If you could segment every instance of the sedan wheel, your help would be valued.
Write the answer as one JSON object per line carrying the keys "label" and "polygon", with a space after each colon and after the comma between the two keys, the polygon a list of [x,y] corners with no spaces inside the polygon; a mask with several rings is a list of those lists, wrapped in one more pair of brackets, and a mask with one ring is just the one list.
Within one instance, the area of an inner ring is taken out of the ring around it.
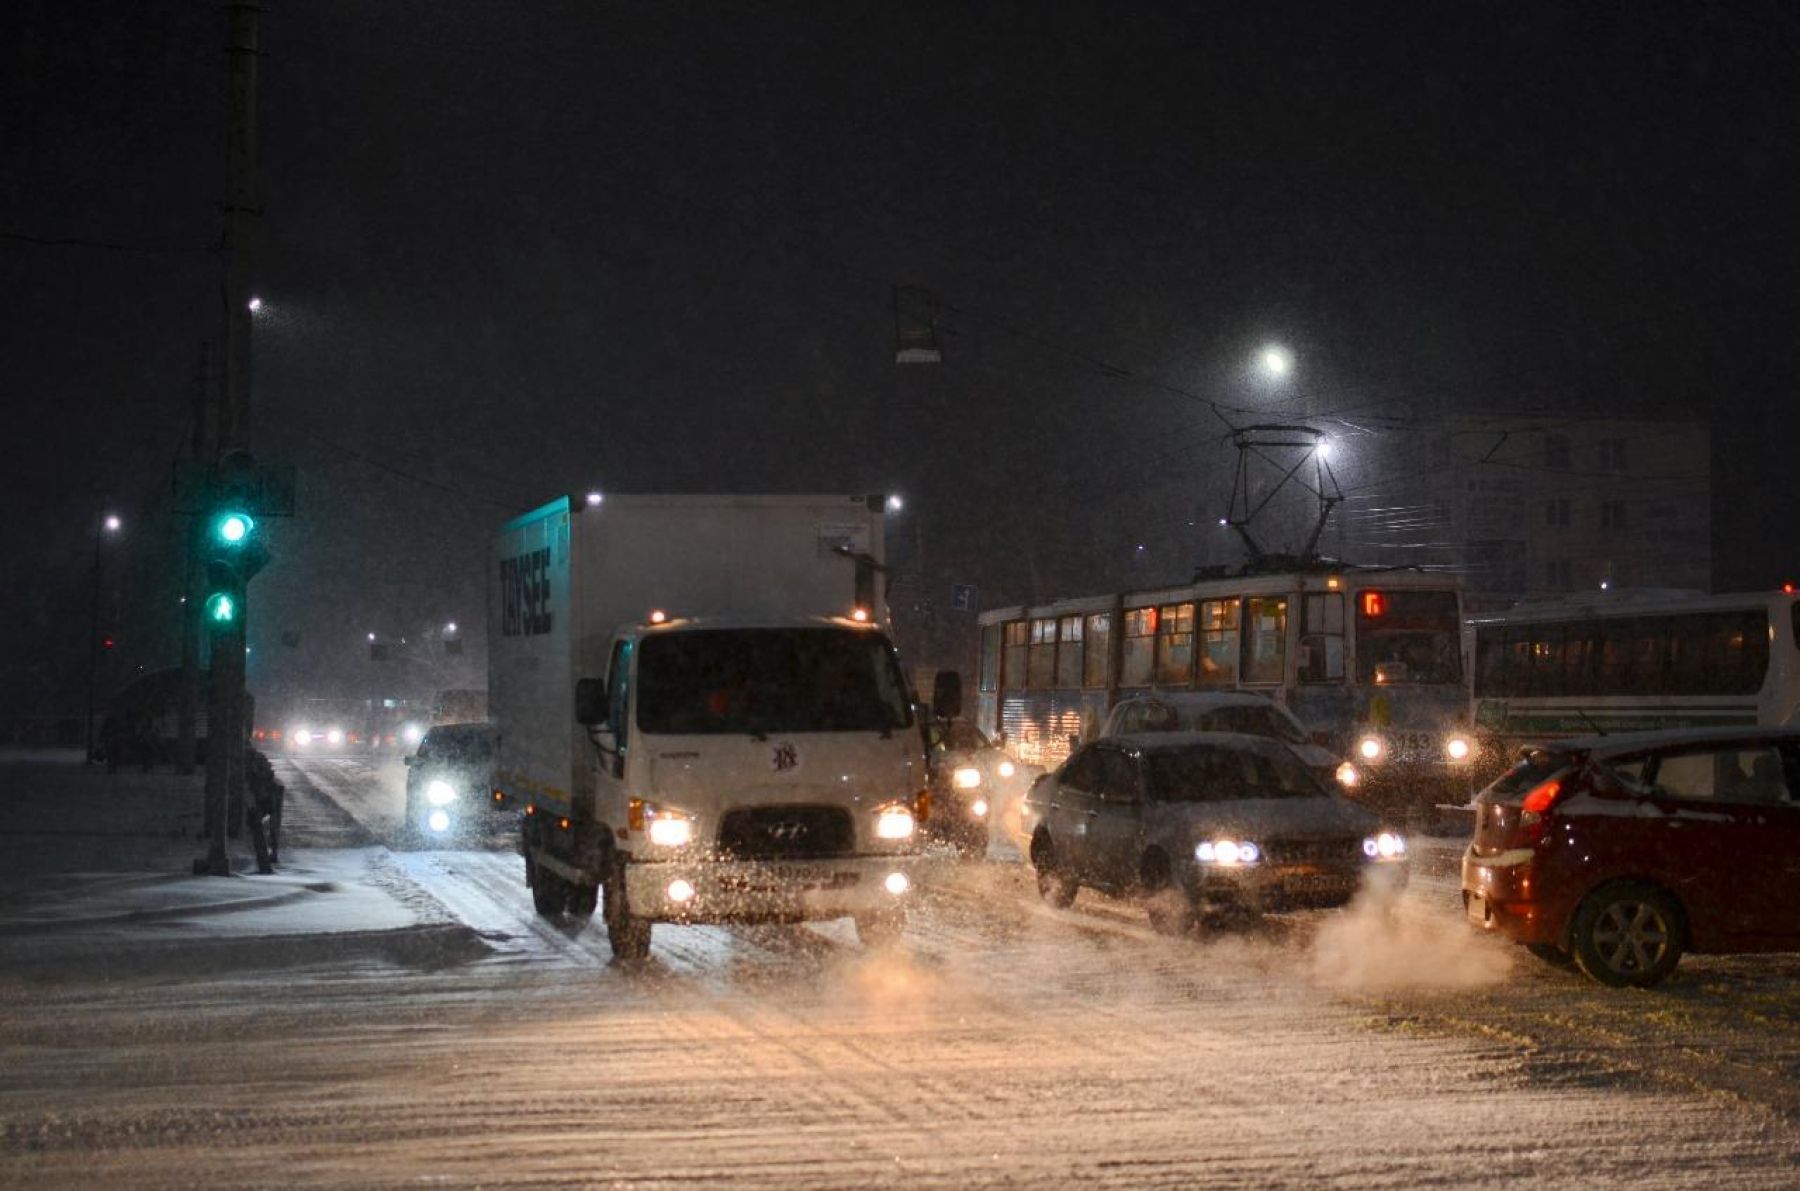
{"label": "sedan wheel", "polygon": [[1679,908],[1667,894],[1648,886],[1626,883],[1601,889],[1582,904],[1572,930],[1574,959],[1583,972],[1596,980],[1615,987],[1649,987],[1661,982],[1677,966],[1683,947]]}

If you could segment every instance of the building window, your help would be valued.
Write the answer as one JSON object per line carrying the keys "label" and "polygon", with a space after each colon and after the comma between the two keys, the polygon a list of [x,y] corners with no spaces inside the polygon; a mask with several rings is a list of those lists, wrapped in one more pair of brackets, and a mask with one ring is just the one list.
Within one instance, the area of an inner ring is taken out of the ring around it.
{"label": "building window", "polygon": [[1031,690],[1046,690],[1051,688],[1055,673],[1056,635],[1056,620],[1051,618],[1035,619],[1030,622],[1030,641],[1026,687]]}
{"label": "building window", "polygon": [[1001,680],[1002,690],[1024,690],[1027,671],[1027,648],[1029,625],[1025,620],[1006,622],[1004,626]]}
{"label": "building window", "polygon": [[1284,597],[1252,597],[1246,599],[1241,672],[1241,680],[1244,684],[1281,683],[1285,676],[1285,646],[1288,600]]}
{"label": "building window", "polygon": [[1568,559],[1551,560],[1546,563],[1546,588],[1553,590],[1572,590],[1571,566]]}
{"label": "building window", "polygon": [[1204,601],[1199,606],[1198,613],[1201,648],[1198,667],[1198,683],[1203,686],[1233,686],[1235,681],[1235,664],[1237,659],[1238,627],[1237,622],[1239,606],[1236,599]]}
{"label": "building window", "polygon": [[1100,613],[1087,616],[1084,632],[1083,686],[1090,688],[1103,688],[1107,685],[1110,647],[1110,641],[1112,634],[1110,613]]}
{"label": "building window", "polygon": [[1343,681],[1345,672],[1343,596],[1341,592],[1307,594],[1304,598],[1299,681],[1305,683],[1334,683]]}
{"label": "building window", "polygon": [[1571,453],[1570,442],[1567,436],[1558,434],[1547,434],[1544,438],[1544,466],[1549,469],[1558,470],[1569,470]]}
{"label": "building window", "polygon": [[1157,643],[1156,682],[1160,685],[1189,686],[1193,680],[1194,605],[1190,603],[1163,606],[1160,610]]}
{"label": "building window", "polygon": [[1153,675],[1155,638],[1159,611],[1152,607],[1127,610],[1125,614],[1125,630],[1120,685],[1124,687],[1142,687],[1151,685]]}
{"label": "building window", "polygon": [[1568,527],[1570,522],[1571,501],[1567,498],[1555,498],[1547,501],[1545,507],[1545,525],[1553,527]]}
{"label": "building window", "polygon": [[1083,679],[1083,619],[1077,615],[1060,617],[1058,624],[1058,645],[1055,667],[1055,685],[1057,689],[1071,690],[1081,687]]}
{"label": "building window", "polygon": [[1626,502],[1622,500],[1607,500],[1600,503],[1600,518],[1602,529],[1624,530],[1627,526]]}

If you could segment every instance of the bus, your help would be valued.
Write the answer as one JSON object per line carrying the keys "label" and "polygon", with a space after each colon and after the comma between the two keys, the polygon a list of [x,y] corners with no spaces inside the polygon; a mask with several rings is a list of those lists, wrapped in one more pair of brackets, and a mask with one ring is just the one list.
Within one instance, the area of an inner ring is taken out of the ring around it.
{"label": "bus", "polygon": [[1800,721],[1800,601],[1792,592],[1719,595],[1679,592],[1622,590],[1524,603],[1506,612],[1471,616],[1474,717],[1483,770],[1498,771],[1522,744],[1563,737],[1733,725],[1786,726]]}
{"label": "bus", "polygon": [[1260,693],[1287,707],[1320,742],[1350,760],[1359,771],[1357,797],[1384,807],[1421,812],[1447,797],[1466,801],[1473,746],[1462,639],[1462,598],[1459,578],[1410,569],[1322,568],[1201,578],[1185,586],[1069,599],[980,613],[980,654],[975,705],[978,725],[1023,761],[1050,769],[1063,761],[1075,743],[1092,737],[1119,699],[1161,691],[1234,690]]}

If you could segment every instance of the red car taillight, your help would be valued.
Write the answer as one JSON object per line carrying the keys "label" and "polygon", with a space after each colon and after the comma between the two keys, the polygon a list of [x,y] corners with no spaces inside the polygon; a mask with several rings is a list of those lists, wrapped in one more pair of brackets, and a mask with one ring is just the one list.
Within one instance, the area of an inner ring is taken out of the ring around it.
{"label": "red car taillight", "polygon": [[1564,788],[1561,778],[1552,778],[1535,787],[1526,794],[1521,804],[1518,825],[1518,830],[1523,842],[1534,844],[1542,840],[1547,833],[1548,827],[1546,816],[1563,794]]}

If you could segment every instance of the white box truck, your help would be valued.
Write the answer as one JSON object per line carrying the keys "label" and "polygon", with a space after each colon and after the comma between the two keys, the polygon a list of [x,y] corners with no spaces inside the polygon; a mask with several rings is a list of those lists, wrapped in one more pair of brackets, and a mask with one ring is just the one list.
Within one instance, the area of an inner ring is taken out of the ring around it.
{"label": "white box truck", "polygon": [[877,496],[609,496],[557,500],[507,523],[497,537],[490,569],[490,718],[498,735],[494,800],[520,807],[526,875],[539,914],[587,916],[600,906],[616,956],[642,958],[655,923],[771,922],[853,917],[865,944],[885,942],[899,934],[918,874],[921,821],[928,812],[926,757],[913,697],[888,635],[880,595],[884,501]]}

